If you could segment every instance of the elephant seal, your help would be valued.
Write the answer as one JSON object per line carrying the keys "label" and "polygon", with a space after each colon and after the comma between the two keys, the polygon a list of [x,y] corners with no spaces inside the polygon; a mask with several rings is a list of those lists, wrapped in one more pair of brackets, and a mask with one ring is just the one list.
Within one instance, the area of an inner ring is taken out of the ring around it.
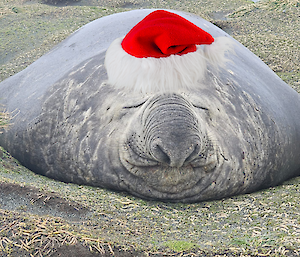
{"label": "elephant seal", "polygon": [[[300,99],[298,94],[286,84],[257,57],[236,41],[234,48],[235,53],[225,56],[228,60],[223,67],[216,68],[209,64],[202,80],[197,80],[198,86],[188,88],[140,94],[120,89],[109,83],[106,69],[104,63],[106,51],[116,38],[123,37],[141,20],[154,10],[136,10],[112,15],[94,21],[84,26],[24,70],[2,82],[0,86],[0,102],[8,112],[14,113],[11,124],[0,136],[0,144],[24,165],[35,172],[62,181],[95,186],[128,192],[141,198],[175,202],[195,202],[246,193],[276,185],[287,179],[300,174]],[[214,37],[224,36],[230,38],[226,33],[212,24],[196,16],[184,12],[170,11],[178,14],[204,30]]]}

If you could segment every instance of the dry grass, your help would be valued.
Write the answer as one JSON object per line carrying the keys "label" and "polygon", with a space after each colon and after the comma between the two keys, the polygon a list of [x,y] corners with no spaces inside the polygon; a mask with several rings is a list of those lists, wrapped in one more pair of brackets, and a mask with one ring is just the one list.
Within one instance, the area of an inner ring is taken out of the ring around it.
{"label": "dry grass", "polygon": [[57,218],[32,216],[28,215],[22,215],[16,212],[5,211],[0,209],[0,215],[1,219],[0,224],[0,252],[3,251],[11,255],[14,251],[18,252],[21,251],[24,253],[30,253],[30,256],[49,256],[62,246],[67,245],[75,245],[80,242],[83,246],[86,246],[91,252],[106,253],[105,248],[108,248],[112,254],[113,252],[111,245],[98,238],[92,238],[77,231],[71,228],[64,221]]}

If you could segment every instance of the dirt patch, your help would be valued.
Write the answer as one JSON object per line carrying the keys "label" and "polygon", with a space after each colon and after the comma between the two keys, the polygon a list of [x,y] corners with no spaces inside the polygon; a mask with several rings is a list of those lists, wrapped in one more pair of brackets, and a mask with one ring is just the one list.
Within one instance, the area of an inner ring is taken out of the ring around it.
{"label": "dirt patch", "polygon": [[40,1],[42,4],[46,4],[55,6],[59,7],[68,6],[76,5],[81,1],[79,0],[42,0]]}
{"label": "dirt patch", "polygon": [[40,191],[36,188],[28,186],[22,186],[17,184],[0,182],[0,205],[2,209],[9,210],[17,210],[28,213],[40,215],[50,215],[63,218],[67,220],[71,220],[73,221],[86,219],[89,215],[89,210],[84,206],[80,204],[73,201],[68,201],[55,193],[52,193]]}

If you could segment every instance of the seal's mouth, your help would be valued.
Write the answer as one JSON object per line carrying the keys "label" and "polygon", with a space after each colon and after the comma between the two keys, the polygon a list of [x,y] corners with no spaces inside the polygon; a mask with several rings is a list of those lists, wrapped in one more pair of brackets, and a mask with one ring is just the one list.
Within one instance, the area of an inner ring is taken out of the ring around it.
{"label": "seal's mouth", "polygon": [[210,174],[214,173],[215,169],[221,164],[216,150],[205,154],[200,154],[195,158],[184,165],[180,167],[172,167],[164,163],[161,163],[145,156],[142,156],[136,153],[130,148],[126,147],[126,151],[122,151],[121,157],[121,161],[123,165],[129,173],[139,178],[146,185],[156,191],[169,194],[176,194],[191,190],[201,184]]}

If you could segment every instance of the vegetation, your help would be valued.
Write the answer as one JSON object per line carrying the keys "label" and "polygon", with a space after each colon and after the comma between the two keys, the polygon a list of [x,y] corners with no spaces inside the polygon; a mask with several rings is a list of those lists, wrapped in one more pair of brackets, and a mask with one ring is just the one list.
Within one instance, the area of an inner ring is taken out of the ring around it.
{"label": "vegetation", "polygon": [[9,118],[7,113],[2,111],[2,113],[0,110],[0,134],[2,130],[8,126]]}

